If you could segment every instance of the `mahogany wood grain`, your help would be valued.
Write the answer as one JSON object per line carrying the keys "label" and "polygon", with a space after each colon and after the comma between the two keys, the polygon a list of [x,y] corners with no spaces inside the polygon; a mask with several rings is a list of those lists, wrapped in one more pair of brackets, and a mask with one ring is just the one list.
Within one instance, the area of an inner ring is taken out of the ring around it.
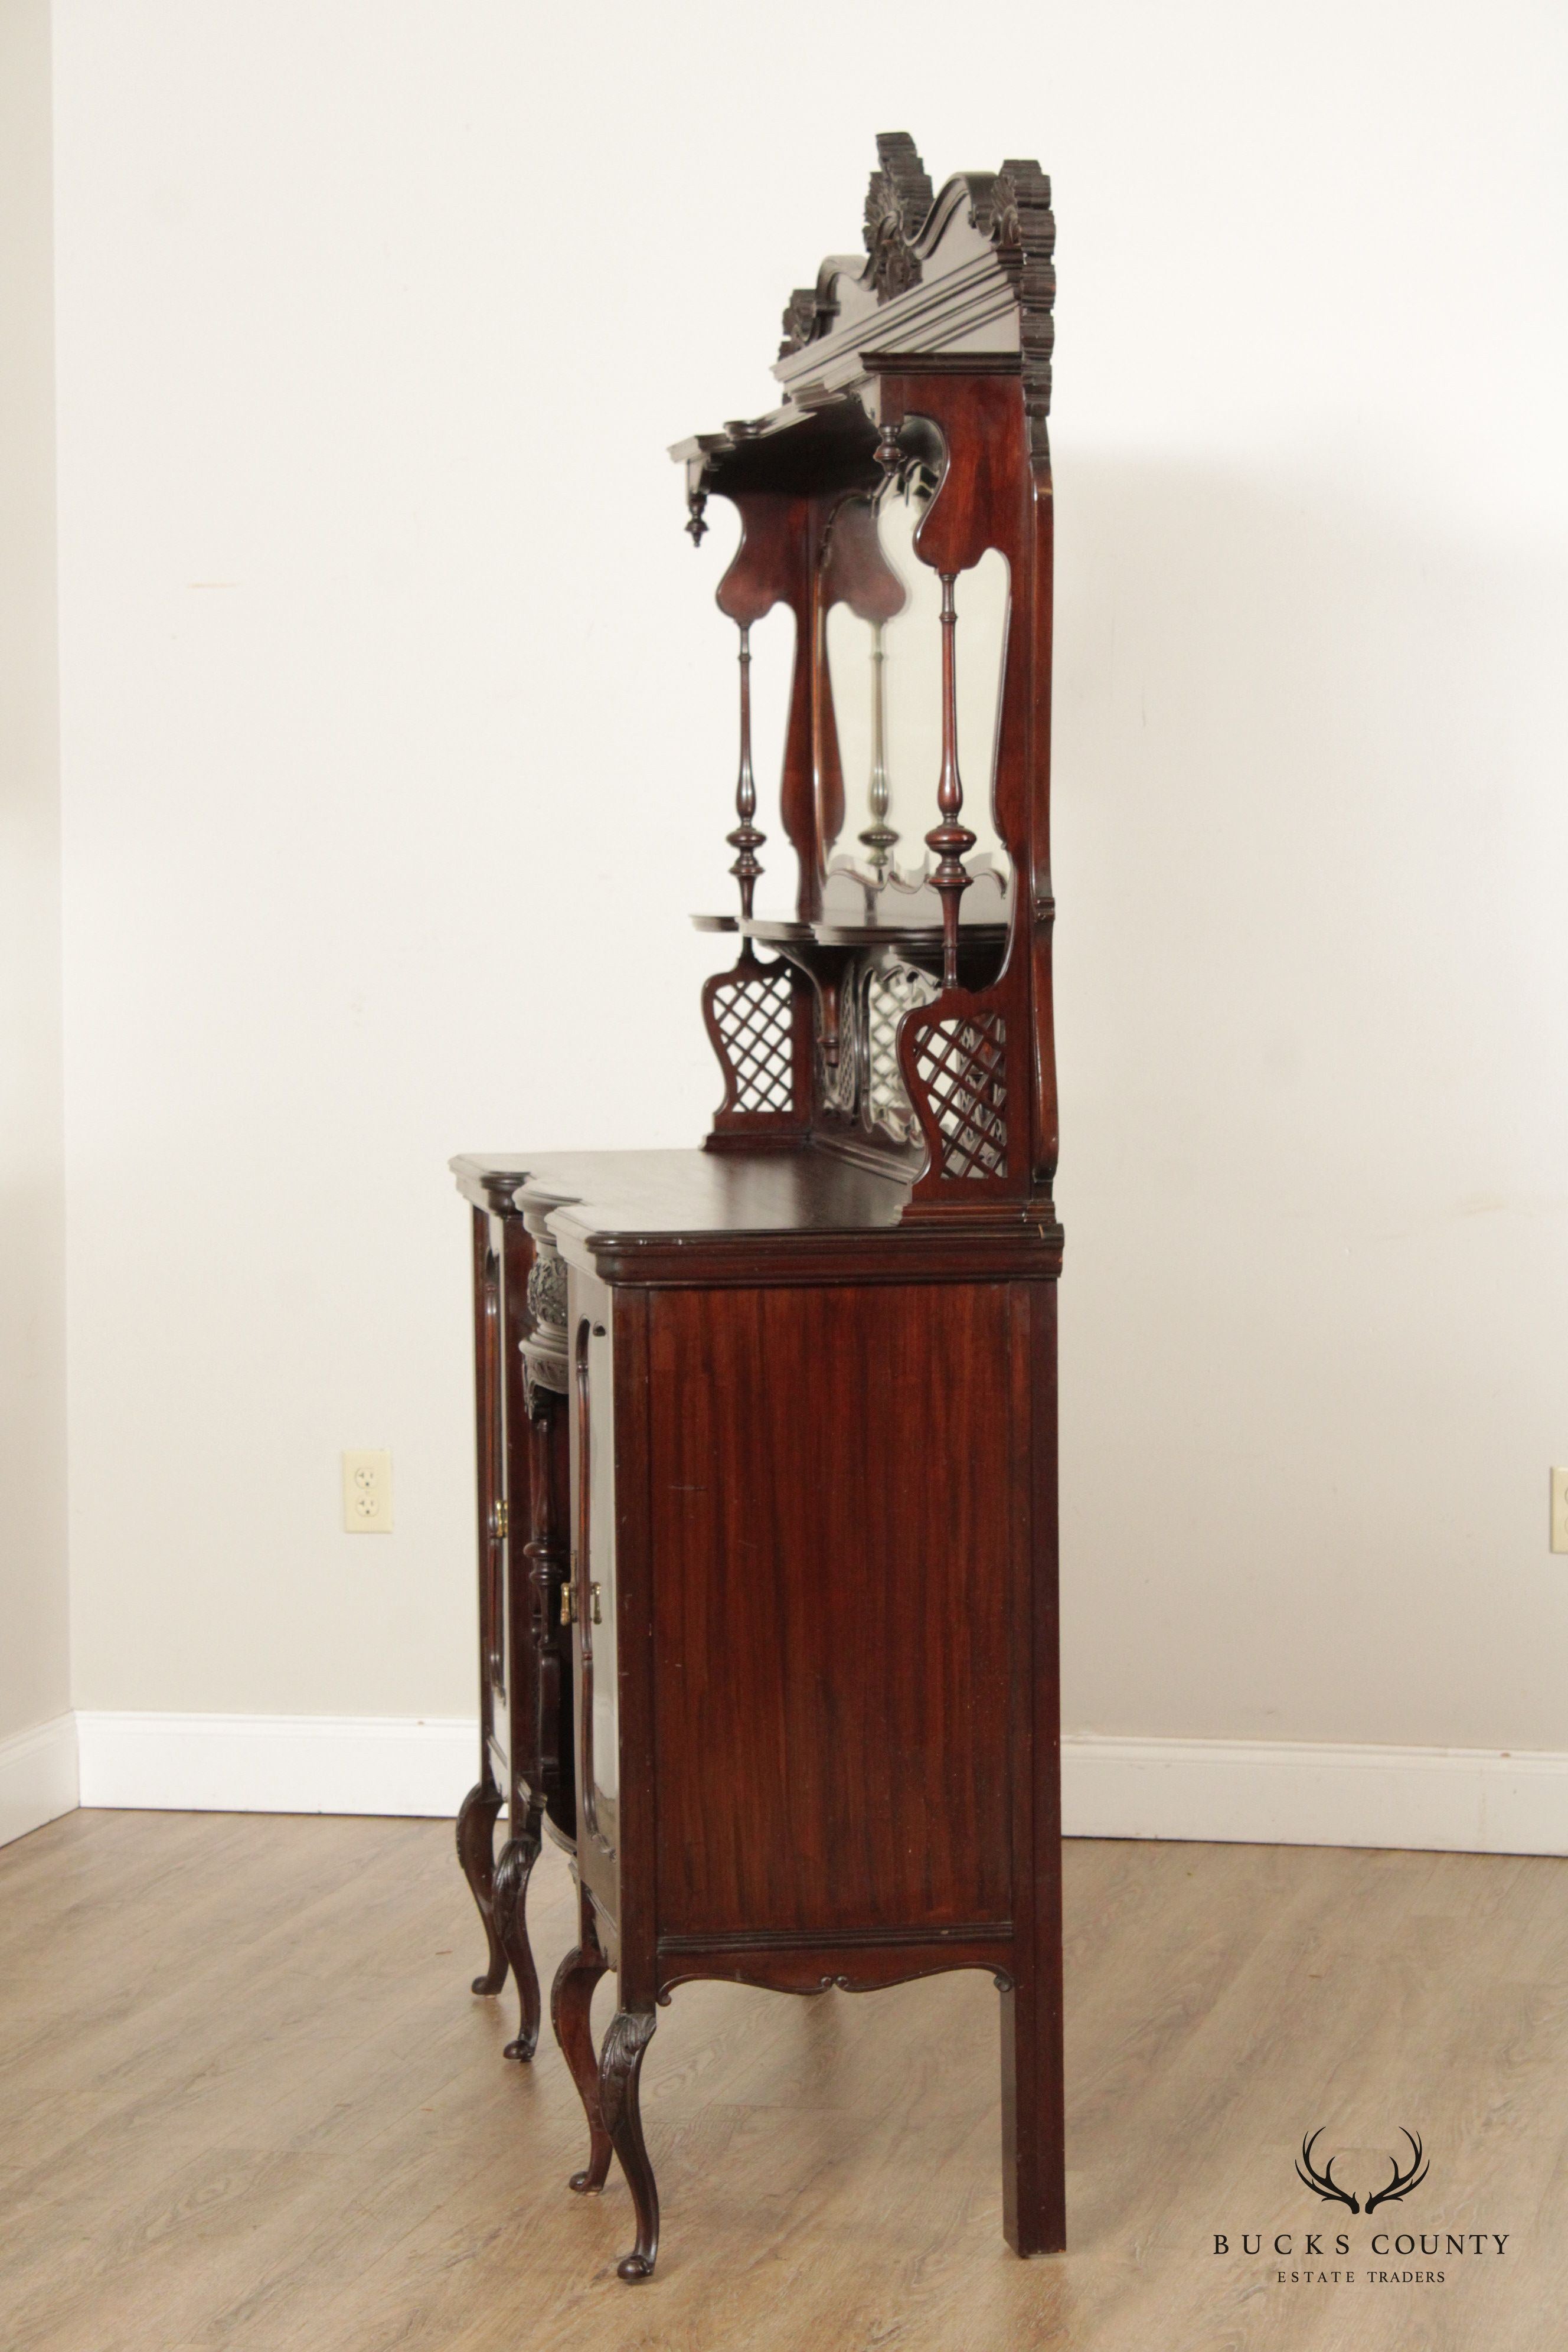
{"label": "mahogany wood grain", "polygon": [[1014,1475],[1004,1286],[658,1292],[651,1304],[651,1502],[659,1795],[657,1845],[661,1934],[841,1930],[1009,1920],[1008,1578]]}

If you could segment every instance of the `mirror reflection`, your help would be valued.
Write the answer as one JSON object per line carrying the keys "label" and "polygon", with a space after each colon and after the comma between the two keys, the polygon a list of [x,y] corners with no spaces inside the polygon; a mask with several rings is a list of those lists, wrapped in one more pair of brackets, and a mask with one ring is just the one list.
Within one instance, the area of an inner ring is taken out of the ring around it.
{"label": "mirror reflection", "polygon": [[[915,553],[913,541],[932,492],[930,475],[912,467],[872,499],[847,500],[836,514],[824,562],[825,638],[846,816],[827,865],[878,887],[888,880],[917,885],[931,868],[923,835],[938,822],[935,795],[942,758],[942,594],[939,575]],[[963,821],[977,836],[967,862],[972,875],[1009,866],[994,820],[995,751],[1009,597],[1008,565],[999,551],[992,550],[956,580],[956,708],[959,766],[964,790]]]}
{"label": "mirror reflection", "polygon": [[[756,795],[755,824],[765,837],[758,854],[763,872],[757,887],[755,911],[789,915],[794,911],[795,859],[782,826],[781,789],[795,656],[795,614],[789,604],[780,602],[751,625],[748,633],[750,720],[752,781]],[[715,904],[730,904],[735,886],[727,877]]]}

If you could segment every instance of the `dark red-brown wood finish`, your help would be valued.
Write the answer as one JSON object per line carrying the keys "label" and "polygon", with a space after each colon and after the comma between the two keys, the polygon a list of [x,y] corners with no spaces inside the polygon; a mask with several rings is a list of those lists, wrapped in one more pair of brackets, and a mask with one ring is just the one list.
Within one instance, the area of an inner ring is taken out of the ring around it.
{"label": "dark red-brown wood finish", "polygon": [[[1056,1460],[1057,1105],[1051,1019],[1048,803],[1052,501],[1047,436],[1054,280],[1048,184],[1032,163],[932,185],[906,136],[885,136],[868,197],[864,268],[832,260],[787,310],[779,411],[680,445],[694,543],[711,495],[734,501],[742,530],[717,600],[738,631],[740,744],[731,843],[738,907],[704,925],[739,937],[739,958],[702,996],[725,1091],[704,1150],[454,1162],[476,1211],[482,1771],[459,1823],[459,1846],[490,1940],[489,1990],[511,1962],[531,2017],[519,1895],[542,1808],[575,1856],[579,1932],[554,1980],[552,2017],[589,2123],[588,2160],[571,2186],[595,2192],[618,2158],[637,2221],[622,2278],[648,2278],[658,2253],[658,2201],[637,2093],[658,2007],[689,1979],[717,1977],[796,1994],[868,1990],[954,1967],[984,1969],[1001,1988],[1005,2231],[1021,2255],[1064,2245]],[[920,516],[912,547],[940,584],[939,728],[919,833],[889,821],[880,667],[871,671],[874,758],[866,824],[850,818],[830,645],[835,627],[862,625],[877,665],[909,597],[880,520],[892,499]],[[777,840],[758,826],[750,632],[778,604],[794,614]],[[994,550],[1005,562],[1008,605],[994,745],[961,740],[967,582]],[[528,1575],[497,1565],[492,1502],[502,1488],[502,1546],[528,1496]],[[616,1974],[616,2011],[595,2053],[590,2001],[606,1969]],[[757,912],[781,862],[794,861],[788,916]],[[501,1788],[512,1804],[513,1841],[486,1874]],[[497,1612],[510,1606],[510,1670],[496,1678]],[[973,858],[982,814],[993,818],[1001,862]],[[491,1269],[515,1245],[527,1295]]]}
{"label": "dark red-brown wood finish", "polygon": [[[472,1986],[477,1994],[499,1993],[510,1972],[521,2001],[519,2031],[504,2054],[526,2063],[536,2049],[541,2011],[540,1990],[526,1925],[526,1895],[544,1825],[569,1848],[574,1832],[570,1647],[556,1621],[566,1549],[565,1425],[549,1391],[530,1378],[522,1345],[539,1329],[540,1254],[512,1198],[523,1163],[502,1156],[468,1156],[451,1164],[471,1208],[479,1559],[479,1774],[458,1814],[458,1852],[488,1937],[489,1966]],[[510,1830],[498,1859],[493,1832],[504,1803]]]}

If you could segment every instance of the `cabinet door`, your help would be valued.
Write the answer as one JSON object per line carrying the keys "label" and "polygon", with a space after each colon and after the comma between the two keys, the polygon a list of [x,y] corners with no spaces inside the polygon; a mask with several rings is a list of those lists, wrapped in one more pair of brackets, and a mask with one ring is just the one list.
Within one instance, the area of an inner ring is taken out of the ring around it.
{"label": "cabinet door", "polygon": [[574,1272],[572,1279],[572,1354],[573,1599],[579,1755],[579,1850],[585,1874],[597,1895],[613,1901],[613,1874],[593,1866],[595,1854],[612,1864],[616,1852],[620,1772],[617,1685],[613,1305],[607,1288]]}
{"label": "cabinet door", "polygon": [[556,1833],[570,1842],[575,1835],[575,1768],[571,1679],[571,1635],[561,1616],[569,1555],[571,1389],[566,1269],[549,1243],[522,1231],[516,1255],[515,1280],[509,1278],[509,1366],[512,1380],[507,1395],[510,1475],[513,1482],[508,1516],[512,1625],[514,1763],[536,1799],[542,1799]]}

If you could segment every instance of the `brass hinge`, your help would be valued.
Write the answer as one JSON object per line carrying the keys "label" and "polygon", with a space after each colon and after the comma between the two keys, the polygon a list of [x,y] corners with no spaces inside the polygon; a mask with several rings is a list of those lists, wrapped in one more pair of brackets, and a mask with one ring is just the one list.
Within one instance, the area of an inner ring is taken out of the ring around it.
{"label": "brass hinge", "polygon": [[575,1611],[575,1582],[570,1579],[563,1582],[560,1598],[560,1619],[563,1625],[570,1625],[574,1622]]}
{"label": "brass hinge", "polygon": [[503,1539],[507,1538],[509,1528],[508,1503],[504,1497],[496,1502],[494,1510],[495,1530],[498,1538]]}
{"label": "brass hinge", "polygon": [[591,1609],[592,1622],[595,1624],[602,1623],[601,1601],[601,1587],[596,1583],[590,1583],[589,1590],[591,1600]]}

